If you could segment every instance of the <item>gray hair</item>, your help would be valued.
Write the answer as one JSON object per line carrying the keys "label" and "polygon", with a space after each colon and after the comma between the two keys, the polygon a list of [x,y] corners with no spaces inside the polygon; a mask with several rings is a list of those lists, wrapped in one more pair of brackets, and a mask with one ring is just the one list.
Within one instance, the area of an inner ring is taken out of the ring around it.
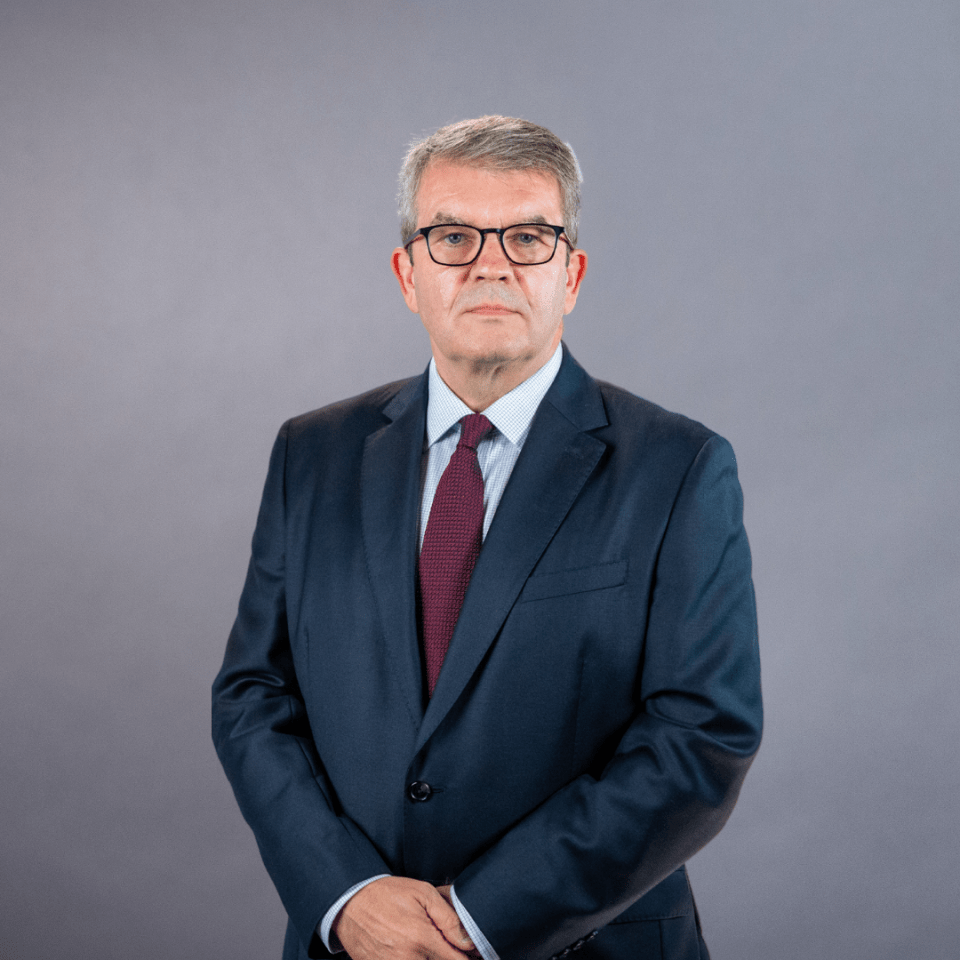
{"label": "gray hair", "polygon": [[522,119],[492,115],[444,126],[427,138],[411,145],[400,170],[399,208],[402,243],[417,230],[417,196],[424,173],[431,162],[450,162],[507,171],[530,170],[555,176],[561,192],[565,233],[572,246],[576,246],[579,221],[581,172],[573,149],[546,128]]}

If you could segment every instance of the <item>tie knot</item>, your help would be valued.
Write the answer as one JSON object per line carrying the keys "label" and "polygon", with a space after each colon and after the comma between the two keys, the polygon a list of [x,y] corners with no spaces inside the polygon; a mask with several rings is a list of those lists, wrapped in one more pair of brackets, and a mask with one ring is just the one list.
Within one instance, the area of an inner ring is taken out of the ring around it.
{"label": "tie knot", "polygon": [[461,425],[461,435],[457,447],[465,446],[475,450],[478,443],[492,428],[490,421],[482,414],[472,414],[464,417],[459,421]]}

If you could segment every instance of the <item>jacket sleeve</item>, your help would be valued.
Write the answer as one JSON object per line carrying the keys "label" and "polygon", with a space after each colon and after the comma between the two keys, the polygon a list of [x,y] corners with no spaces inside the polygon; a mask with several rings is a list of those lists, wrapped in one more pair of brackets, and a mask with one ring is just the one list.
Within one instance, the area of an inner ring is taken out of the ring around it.
{"label": "jacket sleeve", "polygon": [[297,677],[287,631],[285,588],[285,465],[288,425],[283,426],[274,446],[252,546],[252,554],[235,624],[229,637],[223,665],[213,685],[213,741],[242,813],[254,832],[263,861],[310,957],[330,956],[314,932],[328,908],[351,886],[370,877],[391,872],[363,832],[339,810],[313,741]]}
{"label": "jacket sleeve", "polygon": [[760,740],[762,717],[756,617],[749,548],[742,522],[742,500],[732,448],[714,434],[700,448],[679,489],[660,544],[649,611],[638,611],[638,637],[645,637],[642,674],[638,679],[637,709],[608,764],[598,776],[580,775],[521,820],[455,879],[455,889],[460,900],[501,958],[545,959],[607,924],[705,845],[727,821]]}

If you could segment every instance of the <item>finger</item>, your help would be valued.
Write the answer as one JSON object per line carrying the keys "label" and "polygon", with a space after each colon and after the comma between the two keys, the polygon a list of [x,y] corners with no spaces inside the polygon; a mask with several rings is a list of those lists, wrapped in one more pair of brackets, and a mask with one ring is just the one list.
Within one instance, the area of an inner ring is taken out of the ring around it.
{"label": "finger", "polygon": [[[442,891],[438,889],[442,899],[438,901],[430,897],[424,905],[431,920],[447,942],[459,950],[466,952],[475,950],[475,945],[460,921],[459,917],[451,903],[444,896]],[[449,885],[445,888],[449,892]]]}
{"label": "finger", "polygon": [[436,960],[462,960],[471,955],[467,947],[460,948],[450,942],[437,927],[433,927],[432,932],[432,938],[425,939],[425,945],[427,949],[427,956]]}
{"label": "finger", "polygon": [[[453,944],[457,946],[463,943],[463,949],[470,950],[475,950],[469,935],[461,924],[458,931],[458,935]],[[451,884],[437,886],[436,890],[444,899],[448,904],[456,910],[451,893],[452,888]]]}
{"label": "finger", "polygon": [[459,921],[458,921],[454,928],[438,928],[446,941],[456,948],[465,952],[469,952],[476,949],[474,944],[468,933]]}

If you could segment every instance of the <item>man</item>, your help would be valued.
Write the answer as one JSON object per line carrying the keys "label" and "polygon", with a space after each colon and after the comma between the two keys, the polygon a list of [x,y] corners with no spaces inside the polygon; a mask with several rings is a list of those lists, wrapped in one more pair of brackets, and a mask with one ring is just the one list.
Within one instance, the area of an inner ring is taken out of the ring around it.
{"label": "man", "polygon": [[214,689],[214,739],[222,762],[290,918],[283,958],[325,957],[344,948],[352,959],[408,957],[539,960],[579,950],[582,958],[707,958],[683,863],[722,828],[759,742],[761,714],[754,600],[735,461],[729,445],[706,428],[589,377],[560,343],[564,316],[574,307],[588,261],[577,242],[580,173],[571,150],[546,129],[520,120],[487,116],[446,127],[410,150],[401,173],[402,244],[391,257],[404,299],[427,327],[433,358],[425,374],[288,421],[274,447],[239,612]]}

